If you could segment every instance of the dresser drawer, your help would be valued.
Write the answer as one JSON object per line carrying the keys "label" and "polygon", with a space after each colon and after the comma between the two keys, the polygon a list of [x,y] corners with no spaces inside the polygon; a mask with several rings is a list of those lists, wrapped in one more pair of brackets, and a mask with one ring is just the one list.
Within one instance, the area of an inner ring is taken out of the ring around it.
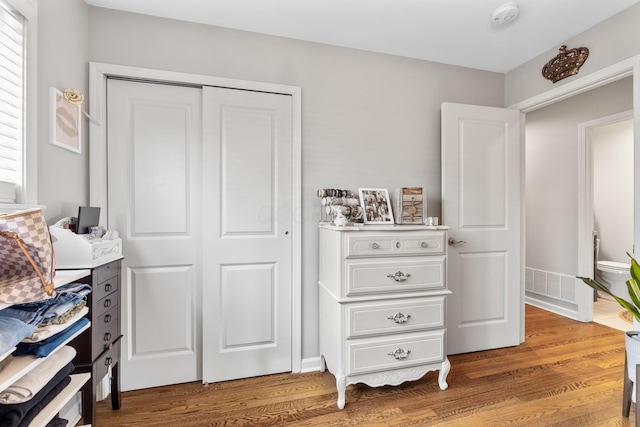
{"label": "dresser drawer", "polygon": [[444,360],[444,330],[413,333],[370,339],[346,340],[348,359],[346,375],[362,374],[380,371],[389,370],[440,362]]}
{"label": "dresser drawer", "polygon": [[432,256],[430,257],[417,257],[398,259],[393,258],[373,259],[351,259],[345,261],[346,275],[346,283],[345,296],[387,293],[444,289],[445,285],[445,257]]}
{"label": "dresser drawer", "polygon": [[93,380],[95,384],[107,375],[109,371],[109,366],[113,367],[117,363],[120,361],[120,345],[121,341],[119,338],[112,346],[109,350],[100,355],[99,356],[95,363],[94,368],[96,376],[95,380]]}
{"label": "dresser drawer", "polygon": [[391,233],[387,232],[359,234],[360,233],[346,233],[346,257],[389,256],[432,255],[445,254],[445,233],[441,232],[434,232],[424,231],[422,232],[403,232]]}
{"label": "dresser drawer", "polygon": [[92,360],[99,356],[120,334],[118,325],[119,307],[116,305],[100,316],[92,324],[92,331],[94,345],[92,347]]}
{"label": "dresser drawer", "polygon": [[409,299],[398,299],[385,301],[350,304],[346,307],[348,326],[348,338],[376,335],[383,335],[412,332],[431,329],[443,328],[445,319],[445,296],[431,297]]}
{"label": "dresser drawer", "polygon": [[96,302],[93,308],[94,312],[93,314],[94,318],[100,316],[108,310],[114,306],[118,304],[118,293],[114,291]]}
{"label": "dresser drawer", "polygon": [[120,273],[120,263],[118,260],[117,262],[113,262],[97,267],[94,272],[96,279],[99,284],[116,276]]}
{"label": "dresser drawer", "polygon": [[100,282],[93,286],[93,297],[95,301],[100,300],[106,296],[118,290],[119,288],[119,276],[117,275]]}

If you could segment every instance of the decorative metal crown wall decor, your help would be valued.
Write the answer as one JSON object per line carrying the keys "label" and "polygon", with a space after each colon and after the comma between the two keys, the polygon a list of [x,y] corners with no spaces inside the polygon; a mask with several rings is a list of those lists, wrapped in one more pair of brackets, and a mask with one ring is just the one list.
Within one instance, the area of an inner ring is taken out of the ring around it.
{"label": "decorative metal crown wall decor", "polygon": [[588,58],[589,54],[588,48],[584,47],[574,48],[570,50],[566,50],[566,45],[562,45],[559,50],[559,54],[546,63],[542,70],[543,77],[555,83],[567,77],[578,74],[580,68]]}

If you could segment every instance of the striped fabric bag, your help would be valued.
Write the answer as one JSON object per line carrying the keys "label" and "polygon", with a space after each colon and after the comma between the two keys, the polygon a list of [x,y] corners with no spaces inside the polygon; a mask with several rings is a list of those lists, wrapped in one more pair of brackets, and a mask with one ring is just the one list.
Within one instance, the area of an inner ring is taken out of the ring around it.
{"label": "striped fabric bag", "polygon": [[48,227],[40,209],[31,209],[0,216],[0,302],[11,304],[15,304],[39,301],[47,299],[55,295],[55,287],[53,283],[53,279],[55,272],[55,263],[52,242]]}

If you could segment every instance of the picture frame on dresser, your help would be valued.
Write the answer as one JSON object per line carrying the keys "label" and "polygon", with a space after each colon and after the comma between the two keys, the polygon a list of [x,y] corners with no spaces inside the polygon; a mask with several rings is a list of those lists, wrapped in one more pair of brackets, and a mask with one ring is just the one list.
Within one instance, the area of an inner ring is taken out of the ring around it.
{"label": "picture frame on dresser", "polygon": [[394,224],[394,219],[392,206],[388,190],[384,188],[360,188],[359,193],[360,203],[364,212],[363,218],[365,224]]}

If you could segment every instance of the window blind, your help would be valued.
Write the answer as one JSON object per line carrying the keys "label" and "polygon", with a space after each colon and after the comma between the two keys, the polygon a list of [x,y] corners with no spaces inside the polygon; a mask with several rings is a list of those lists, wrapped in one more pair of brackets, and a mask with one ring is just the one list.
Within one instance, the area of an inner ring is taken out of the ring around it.
{"label": "window blind", "polygon": [[24,84],[25,72],[24,31],[24,20],[21,15],[12,12],[4,2],[0,1],[0,181],[6,181],[21,184],[24,123]]}

